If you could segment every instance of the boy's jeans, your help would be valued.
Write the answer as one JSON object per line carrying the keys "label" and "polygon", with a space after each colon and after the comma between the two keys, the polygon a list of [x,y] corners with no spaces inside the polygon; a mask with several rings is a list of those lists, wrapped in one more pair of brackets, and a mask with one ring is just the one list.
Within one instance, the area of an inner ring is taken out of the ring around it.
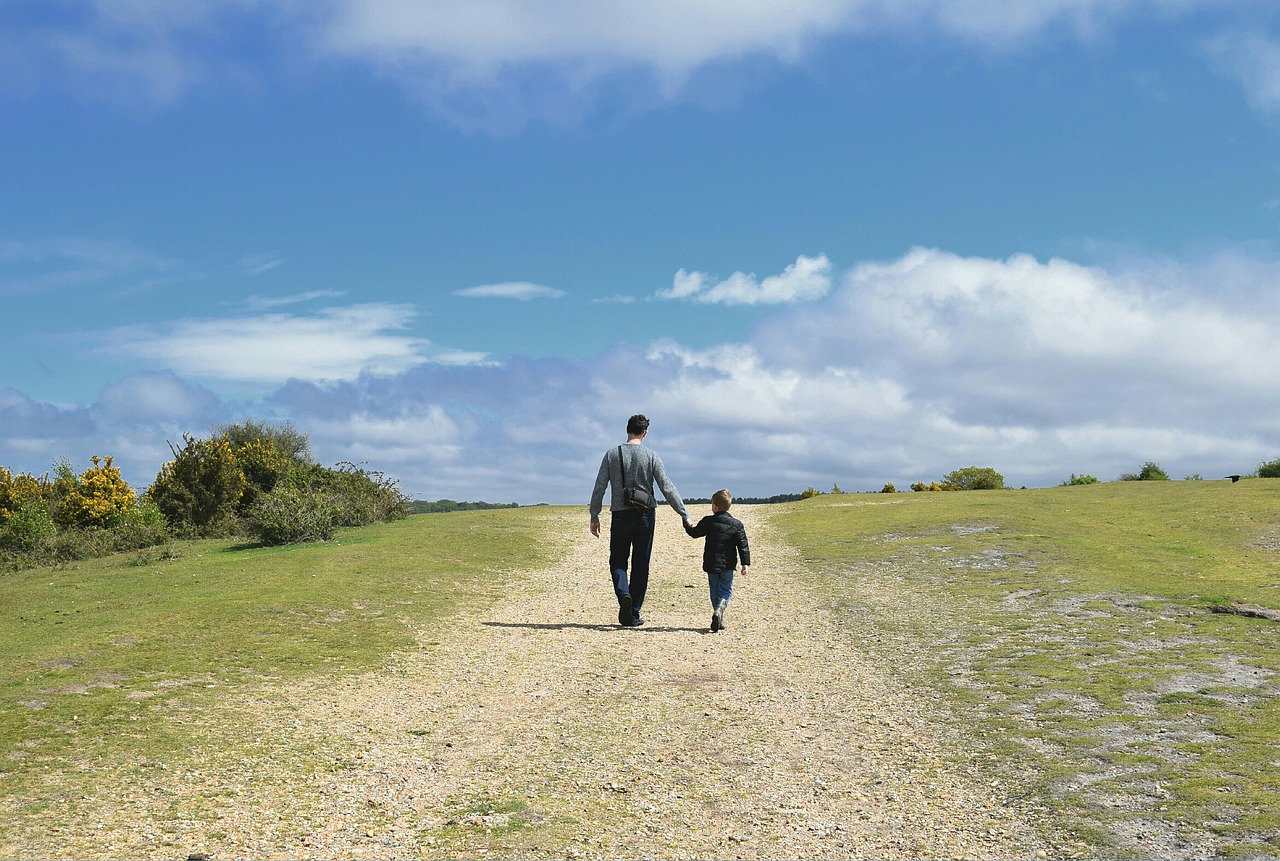
{"label": "boy's jeans", "polygon": [[722,600],[727,604],[732,595],[732,591],[735,569],[731,568],[724,572],[707,574],[708,580],[711,605],[713,610],[719,607]]}
{"label": "boy's jeans", "polygon": [[[633,615],[638,618],[647,590],[651,555],[656,519],[654,508],[646,512],[622,511],[612,512],[610,530],[610,556],[609,565],[616,595],[620,599],[625,596],[631,595]],[[628,579],[628,557],[630,557],[630,578]]]}

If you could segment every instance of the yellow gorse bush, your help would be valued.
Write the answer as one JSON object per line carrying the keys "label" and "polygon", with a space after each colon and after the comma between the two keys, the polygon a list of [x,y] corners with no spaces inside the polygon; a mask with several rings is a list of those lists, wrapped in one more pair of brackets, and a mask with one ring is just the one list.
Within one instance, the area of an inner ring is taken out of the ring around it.
{"label": "yellow gorse bush", "polygon": [[84,472],[75,486],[69,489],[62,501],[61,512],[67,521],[80,526],[108,527],[116,523],[133,508],[136,502],[136,494],[122,478],[119,469],[113,466],[111,457],[102,457],[94,455],[91,459],[93,466]]}
{"label": "yellow gorse bush", "polygon": [[51,486],[46,476],[38,478],[28,473],[14,474],[5,467],[0,466],[0,523],[4,522],[20,511],[38,502],[42,504],[51,496]]}

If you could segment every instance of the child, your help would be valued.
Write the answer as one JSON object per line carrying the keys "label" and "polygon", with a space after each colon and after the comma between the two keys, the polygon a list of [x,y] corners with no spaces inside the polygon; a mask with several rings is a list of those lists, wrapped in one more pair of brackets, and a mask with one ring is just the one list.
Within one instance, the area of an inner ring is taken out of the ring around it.
{"label": "child", "polygon": [[712,497],[712,515],[702,518],[696,526],[685,520],[684,529],[693,538],[706,536],[703,558],[703,569],[707,573],[713,614],[710,625],[711,633],[726,629],[724,621],[727,604],[731,597],[735,569],[740,558],[742,576],[747,575],[750,564],[750,552],[745,528],[740,521],[728,514],[732,501],[732,495],[727,489],[720,489]]}

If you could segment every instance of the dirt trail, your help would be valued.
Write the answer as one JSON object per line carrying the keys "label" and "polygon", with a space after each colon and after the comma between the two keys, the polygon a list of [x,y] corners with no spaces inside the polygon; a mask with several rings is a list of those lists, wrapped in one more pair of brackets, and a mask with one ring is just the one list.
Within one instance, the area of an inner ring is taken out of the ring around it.
{"label": "dirt trail", "polygon": [[[764,508],[736,507],[750,534],[757,565],[737,583],[725,633],[712,635],[699,543],[686,538],[670,510],[661,510],[644,627],[620,629],[606,569],[607,537],[590,538],[583,512],[566,512],[552,524],[572,547],[558,566],[520,578],[500,604],[471,609],[421,634],[420,648],[377,674],[278,690],[251,705],[255,723],[243,730],[262,740],[263,755],[207,765],[181,775],[162,803],[141,793],[118,798],[106,833],[98,831],[91,855],[173,857],[166,844],[215,857],[657,857],[661,858],[1044,857],[1030,822],[1035,813],[1008,802],[999,786],[977,778],[971,752],[942,728],[935,701],[860,653],[828,623],[828,608],[800,575],[799,559],[779,539]],[[87,844],[70,832],[58,855],[79,855]],[[291,749],[328,764],[306,774]],[[119,828],[122,815],[149,827]]]}

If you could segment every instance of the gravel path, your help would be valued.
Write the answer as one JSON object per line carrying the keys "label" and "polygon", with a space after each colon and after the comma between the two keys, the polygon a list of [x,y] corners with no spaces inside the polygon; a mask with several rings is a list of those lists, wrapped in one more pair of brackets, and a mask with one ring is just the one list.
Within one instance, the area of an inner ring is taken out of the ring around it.
{"label": "gravel path", "polygon": [[71,857],[182,857],[196,851],[213,857],[832,858],[1029,858],[1057,854],[1033,829],[1035,811],[1013,802],[973,764],[978,758],[944,728],[937,701],[863,655],[834,626],[795,553],[781,543],[763,507],[740,506],[734,510],[748,528],[757,564],[737,583],[725,633],[708,633],[709,607],[698,542],[686,539],[669,509],[660,512],[645,627],[621,630],[607,574],[607,538],[590,537],[584,511],[558,513],[551,525],[569,549],[560,565],[517,578],[503,602],[468,610],[420,633],[420,647],[377,674],[272,690],[239,707],[249,747],[233,760],[211,758],[168,775],[104,783],[101,824],[69,825],[52,852]]}

